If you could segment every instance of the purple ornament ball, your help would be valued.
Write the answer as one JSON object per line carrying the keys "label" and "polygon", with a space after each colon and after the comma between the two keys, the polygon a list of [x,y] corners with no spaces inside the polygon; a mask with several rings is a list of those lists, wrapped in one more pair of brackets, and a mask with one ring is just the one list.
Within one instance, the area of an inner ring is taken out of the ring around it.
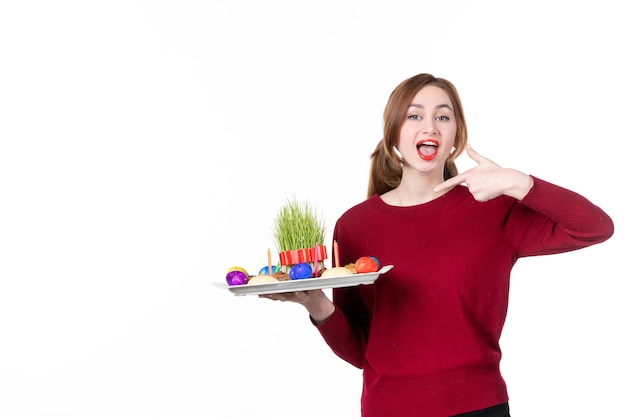
{"label": "purple ornament ball", "polygon": [[229,286],[243,285],[247,284],[248,280],[248,274],[247,276],[244,272],[237,270],[233,270],[235,271],[228,272],[226,276],[226,281]]}

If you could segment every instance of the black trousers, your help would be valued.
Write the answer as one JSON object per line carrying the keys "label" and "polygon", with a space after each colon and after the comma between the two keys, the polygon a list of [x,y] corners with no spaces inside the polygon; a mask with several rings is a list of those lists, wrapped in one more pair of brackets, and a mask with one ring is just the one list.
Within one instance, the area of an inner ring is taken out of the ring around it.
{"label": "black trousers", "polygon": [[510,417],[509,408],[508,403],[505,403],[492,407],[467,413],[460,414],[452,417]]}

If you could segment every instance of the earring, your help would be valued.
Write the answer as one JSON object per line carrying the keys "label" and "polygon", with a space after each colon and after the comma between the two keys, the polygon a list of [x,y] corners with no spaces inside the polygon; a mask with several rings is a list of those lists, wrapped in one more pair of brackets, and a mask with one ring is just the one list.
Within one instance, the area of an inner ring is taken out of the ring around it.
{"label": "earring", "polygon": [[450,153],[452,154],[456,149],[453,145],[453,147],[451,149]]}
{"label": "earring", "polygon": [[402,155],[397,147],[394,144],[393,149],[393,150],[395,153],[399,158],[401,160],[403,159]]}

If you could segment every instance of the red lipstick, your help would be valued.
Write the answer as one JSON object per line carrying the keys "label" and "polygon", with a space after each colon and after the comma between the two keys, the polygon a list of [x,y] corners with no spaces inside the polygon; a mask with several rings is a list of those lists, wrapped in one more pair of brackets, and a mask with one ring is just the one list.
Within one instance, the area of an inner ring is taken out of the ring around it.
{"label": "red lipstick", "polygon": [[418,142],[416,146],[418,154],[422,160],[432,160],[436,157],[438,150],[439,146],[439,142],[434,139],[426,139]]}

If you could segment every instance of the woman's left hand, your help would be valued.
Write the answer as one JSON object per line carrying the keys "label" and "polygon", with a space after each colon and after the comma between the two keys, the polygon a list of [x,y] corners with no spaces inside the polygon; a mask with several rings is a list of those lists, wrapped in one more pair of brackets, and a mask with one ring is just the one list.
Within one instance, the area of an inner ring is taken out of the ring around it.
{"label": "woman's left hand", "polygon": [[464,182],[470,192],[476,201],[485,202],[501,195],[507,195],[519,200],[523,199],[532,187],[533,183],[532,178],[528,175],[516,170],[501,167],[477,152],[468,144],[466,150],[469,157],[478,164],[474,167],[447,180],[435,187],[434,192],[446,191]]}
{"label": "woman's left hand", "polygon": [[316,290],[298,291],[293,292],[259,295],[260,298],[265,298],[277,301],[285,301],[294,302],[303,305],[308,311],[312,319],[317,323],[321,323],[327,319],[335,310],[335,305],[321,289]]}

